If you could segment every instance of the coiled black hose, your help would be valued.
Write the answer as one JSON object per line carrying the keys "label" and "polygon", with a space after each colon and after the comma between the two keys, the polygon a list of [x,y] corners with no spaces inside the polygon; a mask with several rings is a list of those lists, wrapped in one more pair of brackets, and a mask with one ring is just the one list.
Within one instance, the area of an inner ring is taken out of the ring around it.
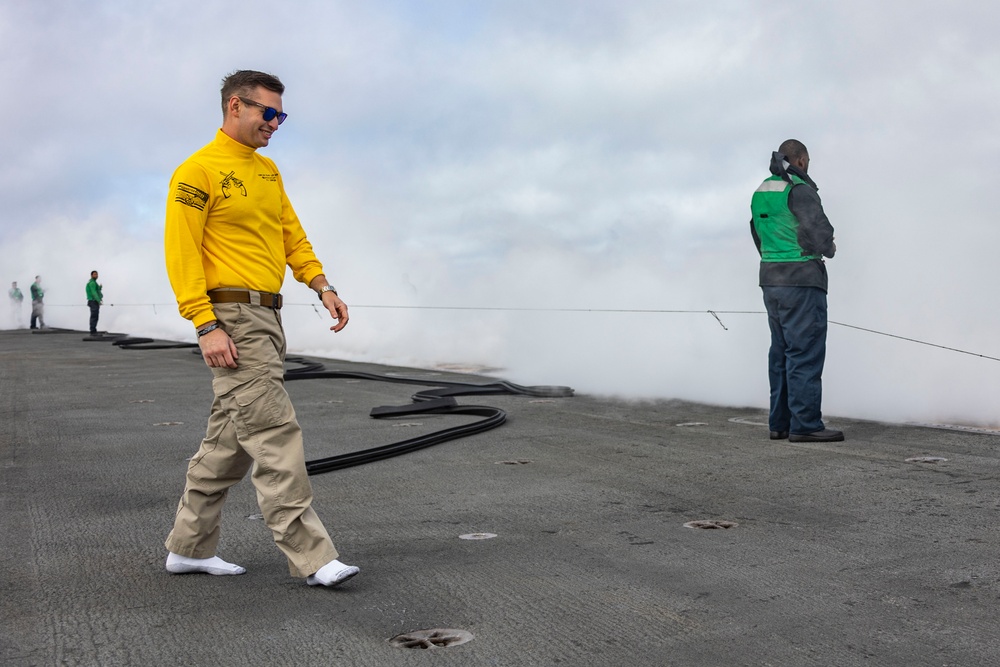
{"label": "coiled black hose", "polygon": [[470,415],[484,417],[478,421],[437,431],[401,441],[360,451],[305,462],[308,474],[315,475],[385,459],[496,428],[506,422],[506,412],[500,408],[458,404],[454,397],[458,396],[507,394],[552,397],[568,397],[573,395],[572,388],[553,386],[523,386],[503,381],[486,384],[447,382],[373,374],[353,371],[326,371],[321,364],[298,357],[287,357],[285,363],[298,363],[303,367],[285,371],[285,380],[324,379],[361,379],[433,387],[419,392],[411,396],[412,404],[400,406],[383,406],[372,409],[370,416],[376,419],[422,414]]}
{"label": "coiled black hose", "polygon": [[[286,366],[285,381],[321,379],[359,379],[430,387],[411,396],[412,404],[400,406],[383,406],[372,409],[370,417],[380,419],[419,414],[458,415],[470,415],[484,418],[471,423],[448,428],[412,438],[355,452],[306,461],[308,475],[315,475],[383,460],[452,440],[487,431],[505,424],[507,415],[503,409],[488,406],[460,405],[454,398],[458,396],[501,395],[522,395],[544,397],[571,397],[574,393],[572,388],[560,386],[523,386],[504,381],[482,384],[437,381],[350,371],[327,371],[322,363],[295,356],[285,358],[286,364],[296,364],[291,369]],[[155,342],[152,338],[132,338],[124,334],[107,334],[100,336],[89,336],[83,340],[110,342],[122,349],[141,350],[192,348],[195,354],[202,354],[196,343]]]}

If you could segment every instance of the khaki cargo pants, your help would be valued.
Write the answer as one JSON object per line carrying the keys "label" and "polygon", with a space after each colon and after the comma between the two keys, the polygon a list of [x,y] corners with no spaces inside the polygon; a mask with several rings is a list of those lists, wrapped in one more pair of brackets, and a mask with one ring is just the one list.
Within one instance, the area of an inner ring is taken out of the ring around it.
{"label": "khaki cargo pants", "polygon": [[275,543],[286,555],[292,576],[306,577],[339,556],[325,528],[311,506],[312,491],[306,470],[301,431],[283,381],[285,342],[278,310],[238,303],[213,304],[219,322],[234,341],[239,355],[238,369],[212,368],[214,398],[205,438],[188,466],[186,486],[178,506],[174,526],[165,543],[169,551],[192,558],[209,558],[217,553],[222,508],[228,492],[252,467],[252,480],[265,523],[271,529]]}

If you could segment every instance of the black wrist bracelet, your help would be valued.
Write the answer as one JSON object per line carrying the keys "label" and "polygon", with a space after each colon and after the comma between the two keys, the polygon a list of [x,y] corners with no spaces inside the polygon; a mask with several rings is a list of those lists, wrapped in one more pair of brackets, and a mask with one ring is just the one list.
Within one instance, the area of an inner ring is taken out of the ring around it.
{"label": "black wrist bracelet", "polygon": [[215,330],[220,328],[218,321],[212,324],[205,327],[196,331],[199,338]]}

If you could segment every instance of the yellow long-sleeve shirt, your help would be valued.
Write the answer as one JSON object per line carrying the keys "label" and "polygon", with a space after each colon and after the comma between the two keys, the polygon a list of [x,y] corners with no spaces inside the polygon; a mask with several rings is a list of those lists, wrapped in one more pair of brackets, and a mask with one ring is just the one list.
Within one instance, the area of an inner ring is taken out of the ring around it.
{"label": "yellow long-sleeve shirt", "polygon": [[280,292],[287,263],[296,280],[307,284],[324,272],[285,193],[281,176],[273,161],[231,138],[219,129],[214,140],[195,153],[179,166],[172,177],[166,210],[165,249],[167,271],[181,315],[198,327],[216,318],[206,291],[220,287],[241,288],[274,293]]}

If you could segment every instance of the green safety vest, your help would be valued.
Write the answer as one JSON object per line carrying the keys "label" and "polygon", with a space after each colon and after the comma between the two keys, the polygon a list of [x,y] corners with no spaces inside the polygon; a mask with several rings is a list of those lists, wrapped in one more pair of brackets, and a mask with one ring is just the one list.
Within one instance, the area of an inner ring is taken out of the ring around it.
{"label": "green safety vest", "polygon": [[86,296],[88,300],[101,301],[103,300],[101,284],[100,286],[93,278],[86,284]]}
{"label": "green safety vest", "polygon": [[800,246],[798,239],[799,223],[788,207],[788,196],[794,184],[807,184],[804,180],[793,174],[788,174],[793,183],[786,182],[781,176],[774,175],[764,181],[753,194],[751,205],[754,227],[760,240],[761,261],[773,263],[782,262],[804,262],[821,257],[809,254]]}

